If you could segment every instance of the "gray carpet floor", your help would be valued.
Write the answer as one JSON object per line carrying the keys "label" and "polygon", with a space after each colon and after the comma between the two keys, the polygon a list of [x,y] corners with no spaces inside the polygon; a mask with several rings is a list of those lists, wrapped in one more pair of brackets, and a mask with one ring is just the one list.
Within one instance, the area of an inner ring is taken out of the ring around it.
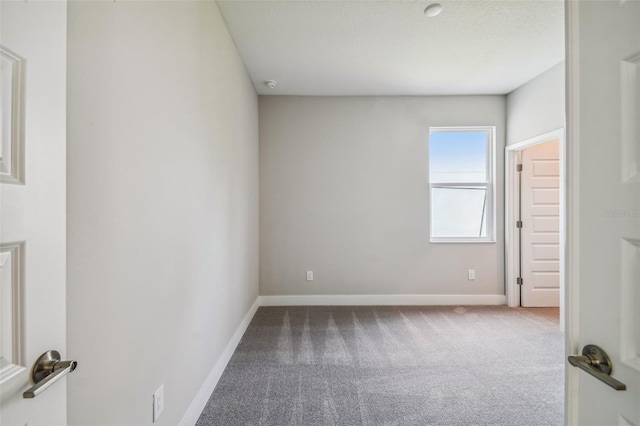
{"label": "gray carpet floor", "polygon": [[520,308],[468,306],[414,307],[375,306],[371,307],[263,307],[258,310],[199,419],[197,426],[214,425],[301,425],[559,425],[563,424],[564,341],[558,325],[558,309],[548,308],[524,309]]}

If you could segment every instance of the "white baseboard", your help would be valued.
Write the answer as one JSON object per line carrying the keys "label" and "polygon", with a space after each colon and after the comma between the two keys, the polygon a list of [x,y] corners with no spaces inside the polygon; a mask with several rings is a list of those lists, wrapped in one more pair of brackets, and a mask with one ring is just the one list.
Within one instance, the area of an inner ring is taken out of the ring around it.
{"label": "white baseboard", "polygon": [[419,294],[417,295],[296,295],[260,296],[260,306],[315,306],[332,305],[351,306],[374,305],[506,305],[506,295],[425,295]]}
{"label": "white baseboard", "polygon": [[194,426],[201,414],[234,352],[258,308],[260,305],[260,298],[258,296],[230,340],[199,391],[186,412],[179,424],[181,426]]}

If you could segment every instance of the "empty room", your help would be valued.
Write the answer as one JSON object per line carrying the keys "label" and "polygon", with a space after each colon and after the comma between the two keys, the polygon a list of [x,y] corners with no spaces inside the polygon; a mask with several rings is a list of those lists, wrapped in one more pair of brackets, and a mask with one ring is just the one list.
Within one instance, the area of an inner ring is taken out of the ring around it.
{"label": "empty room", "polygon": [[640,425],[640,0],[602,1],[523,0],[359,1],[132,0],[62,1],[0,1],[1,106],[0,186],[0,420],[3,425],[579,425]]}

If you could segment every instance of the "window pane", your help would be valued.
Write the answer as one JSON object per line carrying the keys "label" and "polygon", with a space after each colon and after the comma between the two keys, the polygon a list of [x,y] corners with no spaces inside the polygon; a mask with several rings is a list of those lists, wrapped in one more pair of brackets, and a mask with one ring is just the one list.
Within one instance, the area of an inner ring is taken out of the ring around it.
{"label": "window pane", "polygon": [[482,182],[487,182],[487,132],[473,131],[441,132],[437,131],[431,133],[429,142],[430,176],[430,182],[467,182],[471,183]]}
{"label": "window pane", "polygon": [[486,228],[487,188],[480,188],[449,187],[451,188],[433,188],[431,193],[432,217],[432,237],[487,237],[487,232]]}

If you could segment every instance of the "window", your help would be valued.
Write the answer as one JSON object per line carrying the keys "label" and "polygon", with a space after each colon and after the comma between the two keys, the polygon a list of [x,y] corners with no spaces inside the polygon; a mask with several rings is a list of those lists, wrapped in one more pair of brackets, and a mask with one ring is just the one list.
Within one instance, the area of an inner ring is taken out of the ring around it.
{"label": "window", "polygon": [[495,127],[457,127],[455,128],[430,128],[429,149],[430,213],[431,242],[495,242],[494,229],[494,159],[493,155]]}

